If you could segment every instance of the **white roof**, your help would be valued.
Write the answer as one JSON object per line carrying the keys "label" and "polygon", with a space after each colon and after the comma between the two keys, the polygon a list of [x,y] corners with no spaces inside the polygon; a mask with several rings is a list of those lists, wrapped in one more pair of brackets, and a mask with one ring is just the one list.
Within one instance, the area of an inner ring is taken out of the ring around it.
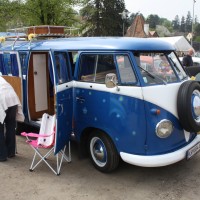
{"label": "white roof", "polygon": [[192,47],[185,37],[183,36],[176,36],[174,37],[159,37],[158,39],[168,42],[173,45],[176,50],[177,51],[181,51],[185,52],[189,50],[188,49],[192,48]]}

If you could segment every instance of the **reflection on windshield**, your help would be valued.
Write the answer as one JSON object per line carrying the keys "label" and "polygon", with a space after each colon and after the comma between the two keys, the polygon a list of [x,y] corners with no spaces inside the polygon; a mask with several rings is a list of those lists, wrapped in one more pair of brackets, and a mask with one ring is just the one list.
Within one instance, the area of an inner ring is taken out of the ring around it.
{"label": "reflection on windshield", "polygon": [[141,69],[141,73],[143,77],[144,82],[147,84],[159,84],[177,82],[186,77],[186,75],[175,54],[173,52],[169,54],[159,53],[141,53],[136,57],[138,64],[138,65]]}

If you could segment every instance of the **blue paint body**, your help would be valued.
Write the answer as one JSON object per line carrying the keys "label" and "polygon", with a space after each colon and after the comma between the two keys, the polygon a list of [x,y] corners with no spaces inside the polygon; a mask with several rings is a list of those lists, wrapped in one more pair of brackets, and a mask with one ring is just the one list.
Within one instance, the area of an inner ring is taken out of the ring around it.
{"label": "blue paint body", "polygon": [[[100,129],[111,138],[115,145],[118,152],[124,152],[135,155],[161,155],[183,148],[187,143],[184,136],[183,130],[177,117],[176,117],[168,111],[160,107],[141,98],[137,98],[126,95],[106,91],[99,90],[95,88],[95,84],[91,84],[91,87],[80,87],[75,85],[68,88],[68,83],[66,83],[66,90],[57,93],[56,98],[57,132],[57,136],[56,140],[57,144],[57,153],[70,139],[70,135],[73,130],[78,142],[80,142],[82,134],[87,128]],[[57,51],[66,50],[66,53],[73,51],[78,51],[80,56],[82,52],[98,52],[124,53],[128,54],[137,80],[129,87],[151,87],[150,85],[146,85],[140,73],[140,69],[137,64],[133,54],[140,51],[147,52],[171,52],[175,50],[170,44],[154,39],[122,38],[70,38],[68,39],[59,39],[20,44],[20,46],[15,46],[13,51],[21,53],[24,52],[48,52],[53,59],[52,63],[54,71],[56,71],[56,62],[51,51]],[[174,127],[173,132],[168,138],[160,139],[155,133],[156,124],[163,119],[167,119],[172,122]],[[26,118],[28,118],[27,89],[27,79],[23,79],[23,86],[24,102],[23,107]],[[79,82],[78,78],[80,60],[78,56],[75,68],[75,73],[71,80]],[[0,51],[12,51],[10,47],[2,47]],[[189,142],[195,138],[196,134],[191,132]],[[157,109],[161,110],[159,116],[152,111]],[[29,74],[29,67],[27,62],[27,67],[25,75]],[[27,61],[28,61],[29,54],[27,54]],[[56,82],[55,89],[58,85]],[[74,125],[72,127],[72,120]],[[117,73],[119,77],[119,71]]]}

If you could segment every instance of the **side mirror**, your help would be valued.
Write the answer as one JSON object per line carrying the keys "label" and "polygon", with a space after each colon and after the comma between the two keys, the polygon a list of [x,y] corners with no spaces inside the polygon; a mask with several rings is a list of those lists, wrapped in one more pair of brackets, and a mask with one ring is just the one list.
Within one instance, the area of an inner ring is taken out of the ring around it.
{"label": "side mirror", "polygon": [[112,73],[110,73],[106,75],[105,79],[105,83],[107,88],[113,88],[117,86],[117,79],[116,74]]}

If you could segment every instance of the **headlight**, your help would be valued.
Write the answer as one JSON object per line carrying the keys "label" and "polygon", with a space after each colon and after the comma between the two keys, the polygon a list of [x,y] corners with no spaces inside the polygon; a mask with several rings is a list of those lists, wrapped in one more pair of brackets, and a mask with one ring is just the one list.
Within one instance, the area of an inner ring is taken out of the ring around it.
{"label": "headlight", "polygon": [[170,136],[173,130],[173,125],[171,121],[164,119],[165,120],[161,120],[156,126],[156,135],[161,138],[166,138]]}

